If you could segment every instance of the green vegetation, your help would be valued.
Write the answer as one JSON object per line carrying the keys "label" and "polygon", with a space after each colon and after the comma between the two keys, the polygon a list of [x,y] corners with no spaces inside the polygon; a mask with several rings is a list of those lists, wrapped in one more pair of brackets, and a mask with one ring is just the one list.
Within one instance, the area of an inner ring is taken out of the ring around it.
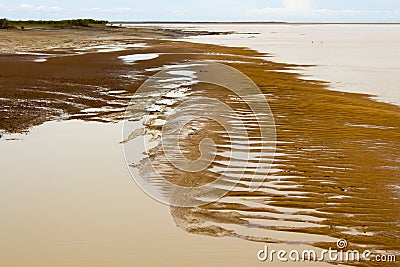
{"label": "green vegetation", "polygon": [[0,29],[5,29],[10,28],[9,22],[8,20],[4,18],[5,19],[0,19]]}
{"label": "green vegetation", "polygon": [[58,21],[50,20],[29,20],[25,21],[19,20],[20,21],[15,21],[4,19],[0,19],[0,29],[15,28],[19,28],[23,29],[28,26],[43,27],[87,27],[104,26],[109,22],[104,20],[84,19],[62,20]]}

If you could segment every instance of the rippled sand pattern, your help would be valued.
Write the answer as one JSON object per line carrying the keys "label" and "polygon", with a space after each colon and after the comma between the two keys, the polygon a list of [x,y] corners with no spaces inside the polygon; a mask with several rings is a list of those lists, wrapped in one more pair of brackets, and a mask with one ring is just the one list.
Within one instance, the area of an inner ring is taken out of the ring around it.
{"label": "rippled sand pattern", "polygon": [[[261,188],[256,192],[249,192],[246,188],[246,184],[241,184],[225,197],[218,201],[202,207],[189,209],[172,208],[172,213],[178,225],[193,233],[233,236],[260,242],[288,242],[313,243],[323,247],[332,246],[333,238],[346,238],[352,247],[364,247],[389,250],[399,253],[400,243],[398,237],[400,233],[400,202],[399,173],[400,167],[399,152],[400,146],[399,139],[400,113],[397,107],[376,103],[358,95],[346,94],[321,90],[321,83],[298,81],[295,75],[288,74],[278,83],[268,83],[277,80],[278,74],[271,72],[265,72],[264,76],[258,76],[260,70],[254,67],[241,68],[251,74],[266,93],[271,94],[270,103],[276,120],[278,141],[274,167]],[[260,143],[254,143],[249,147],[258,147]],[[248,122],[246,127],[251,128],[252,124]],[[369,124],[375,127],[364,127]]]}
{"label": "rippled sand pattern", "polygon": [[[275,161],[268,175],[255,171],[255,161],[273,156],[272,146],[258,137],[258,126],[252,113],[247,106],[223,88],[201,84],[191,86],[191,97],[204,95],[224,101],[235,109],[239,115],[232,120],[242,120],[250,137],[248,144],[243,144],[240,136],[229,136],[214,122],[203,120],[192,123],[181,137],[181,144],[189,159],[196,159],[199,154],[197,145],[205,137],[213,138],[217,149],[216,158],[207,170],[189,175],[174,169],[162,155],[155,151],[153,164],[159,167],[170,181],[188,186],[194,186],[213,181],[225,170],[227,175],[222,179],[227,182],[241,179],[234,189],[218,201],[195,208],[171,207],[171,212],[177,225],[189,232],[217,236],[232,236],[258,242],[283,242],[306,243],[328,248],[339,238],[347,239],[351,248],[385,249],[398,255],[400,246],[399,174],[400,165],[399,156],[400,146],[399,139],[400,115],[398,107],[374,102],[363,96],[322,90],[323,84],[317,82],[301,81],[293,74],[281,74],[248,64],[234,65],[255,80],[268,99],[276,121],[277,136]],[[265,180],[257,191],[253,192],[248,188],[252,177]],[[230,152],[250,149],[249,158],[232,158]],[[261,154],[259,149],[271,147],[271,153]],[[201,112],[201,107],[193,106]],[[146,165],[141,169],[146,173]],[[204,201],[210,200],[204,195]]]}
{"label": "rippled sand pattern", "polygon": [[[220,180],[225,182],[215,186],[228,186],[230,182],[240,180],[234,189],[224,197],[215,202],[194,208],[171,207],[171,213],[177,225],[191,233],[219,236],[231,236],[259,242],[271,242],[306,243],[328,248],[339,238],[347,239],[351,248],[383,249],[399,254],[400,244],[398,238],[400,229],[399,172],[400,165],[399,158],[400,145],[399,140],[400,115],[398,107],[372,101],[363,96],[323,90],[323,83],[298,80],[295,74],[283,74],[268,70],[268,63],[255,65],[243,64],[233,65],[254,79],[268,100],[275,118],[277,135],[275,161],[268,175],[255,170],[259,160],[271,158],[274,151],[271,143],[259,138],[258,125],[251,110],[243,102],[224,88],[201,83],[190,86],[190,98],[205,96],[218,99],[231,106],[239,115],[230,119],[242,121],[250,137],[248,143],[244,142],[241,136],[228,136],[220,125],[206,119],[193,122],[181,130],[180,143],[187,158],[196,160],[199,156],[198,144],[205,138],[213,138],[217,150],[215,160],[205,171],[189,174],[174,168],[158,149],[152,151],[153,165],[172,183],[194,187],[217,180],[224,171],[226,175]],[[249,189],[250,181],[255,178],[265,180],[255,193]],[[243,157],[232,158],[231,151],[239,152],[250,151]],[[205,115],[209,112],[199,105],[191,108]],[[163,190],[167,191],[162,180],[155,180]],[[261,148],[271,148],[271,153],[260,153]],[[145,176],[148,165],[141,165],[140,169]],[[209,201],[209,197],[205,194],[202,200]],[[160,113],[160,118],[166,118]]]}

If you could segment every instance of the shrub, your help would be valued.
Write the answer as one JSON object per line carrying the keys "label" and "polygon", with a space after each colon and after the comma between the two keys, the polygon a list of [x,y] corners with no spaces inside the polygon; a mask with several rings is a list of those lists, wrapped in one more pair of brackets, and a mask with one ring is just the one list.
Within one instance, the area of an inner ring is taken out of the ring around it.
{"label": "shrub", "polygon": [[8,20],[4,18],[5,19],[0,19],[0,29],[7,29],[9,27],[8,22]]}

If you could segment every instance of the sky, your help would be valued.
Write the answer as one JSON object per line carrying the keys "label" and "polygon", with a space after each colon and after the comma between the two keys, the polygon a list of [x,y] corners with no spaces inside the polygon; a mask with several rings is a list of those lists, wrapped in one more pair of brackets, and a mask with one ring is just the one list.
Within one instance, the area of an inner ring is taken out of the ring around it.
{"label": "sky", "polygon": [[101,1],[90,0],[86,1],[78,0],[59,1],[41,0],[34,1],[24,0],[0,0],[0,17],[17,20],[36,19],[60,19],[83,18],[105,19],[111,21],[277,21],[300,22],[400,22],[400,0],[395,0],[199,0],[195,1],[165,0],[117,0]]}

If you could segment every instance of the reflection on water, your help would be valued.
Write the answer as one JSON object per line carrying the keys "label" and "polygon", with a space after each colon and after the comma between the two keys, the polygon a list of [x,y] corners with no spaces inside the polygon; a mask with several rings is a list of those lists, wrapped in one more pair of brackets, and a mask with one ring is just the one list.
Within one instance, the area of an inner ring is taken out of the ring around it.
{"label": "reflection on water", "polygon": [[149,54],[135,54],[131,55],[119,56],[118,58],[122,60],[126,63],[133,63],[137,61],[148,60],[156,58],[160,55],[155,53],[151,53]]}

